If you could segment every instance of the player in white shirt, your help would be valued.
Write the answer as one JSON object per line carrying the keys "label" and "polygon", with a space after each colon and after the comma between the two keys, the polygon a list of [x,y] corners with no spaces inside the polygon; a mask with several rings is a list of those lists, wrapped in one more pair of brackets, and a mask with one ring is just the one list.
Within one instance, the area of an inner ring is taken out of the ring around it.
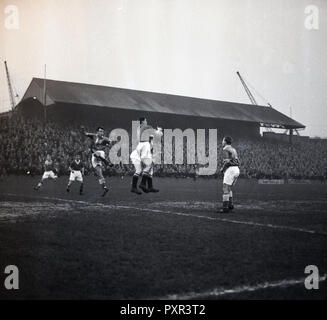
{"label": "player in white shirt", "polygon": [[[133,164],[135,168],[135,172],[132,179],[132,185],[131,192],[135,193],[139,195],[142,194],[137,187],[138,180],[140,175],[142,175],[142,179],[139,187],[145,193],[153,192],[155,193],[160,191],[153,187],[153,142],[154,136],[152,135],[148,138],[143,134],[147,130],[153,130],[153,127],[147,124],[147,119],[144,117],[139,118],[140,126],[137,133],[139,142],[135,150],[131,153],[130,157]],[[162,136],[162,128],[156,128],[155,135]]]}
{"label": "player in white shirt", "polygon": [[44,165],[44,170],[45,170],[39,182],[34,188],[34,190],[39,190],[42,186],[45,180],[50,179],[56,180],[57,178],[57,170],[53,161],[50,154],[47,154],[46,159]]}

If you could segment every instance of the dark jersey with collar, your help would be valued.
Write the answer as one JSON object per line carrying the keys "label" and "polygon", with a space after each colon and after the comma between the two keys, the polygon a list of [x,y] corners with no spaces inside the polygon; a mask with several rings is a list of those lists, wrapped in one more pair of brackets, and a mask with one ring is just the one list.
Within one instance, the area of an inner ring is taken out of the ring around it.
{"label": "dark jersey with collar", "polygon": [[230,145],[226,145],[223,149],[224,152],[226,156],[224,160],[224,163],[222,169],[221,169],[223,172],[228,168],[232,166],[236,166],[239,167],[240,165],[239,158],[238,160],[238,155],[235,149]]}
{"label": "dark jersey with collar", "polygon": [[228,161],[229,159],[230,166],[239,166],[239,162],[238,155],[235,149],[231,145],[227,145],[222,149],[225,151]]}
{"label": "dark jersey with collar", "polygon": [[85,167],[84,166],[81,160],[77,162],[75,159],[70,165],[70,168],[74,171],[83,171],[81,170]]}
{"label": "dark jersey with collar", "polygon": [[100,137],[96,134],[91,134],[89,133],[85,135],[91,139],[92,139],[92,143],[91,148],[92,152],[104,150],[107,146],[110,146],[111,142],[107,137]]}

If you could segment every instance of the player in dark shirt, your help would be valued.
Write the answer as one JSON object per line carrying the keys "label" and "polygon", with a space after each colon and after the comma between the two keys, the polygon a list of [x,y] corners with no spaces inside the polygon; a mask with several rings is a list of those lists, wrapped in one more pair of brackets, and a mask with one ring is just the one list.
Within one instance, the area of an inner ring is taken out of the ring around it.
{"label": "player in dark shirt", "polygon": [[66,191],[69,192],[70,192],[70,188],[71,184],[75,181],[79,181],[80,182],[80,186],[79,193],[81,196],[83,193],[83,182],[84,170],[84,166],[81,160],[81,158],[79,154],[77,154],[74,160],[70,165],[69,169],[71,173],[69,179]]}
{"label": "player in dark shirt", "polygon": [[91,133],[85,132],[85,128],[81,127],[85,135],[92,140],[92,144],[91,148],[92,154],[92,160],[91,158],[92,165],[96,172],[99,182],[103,189],[103,195],[104,197],[109,190],[106,184],[106,181],[103,174],[103,170],[105,165],[110,165],[109,161],[105,157],[105,148],[110,146],[113,140],[109,138],[104,136],[105,131],[102,127],[98,127],[96,133]]}
{"label": "player in dark shirt", "polygon": [[240,169],[239,168],[240,164],[237,152],[232,146],[232,138],[228,136],[223,138],[222,143],[223,150],[225,157],[223,161],[223,165],[220,171],[224,174],[223,183],[223,205],[222,209],[219,209],[218,212],[226,213],[234,209],[233,200],[233,194],[232,189],[235,184],[240,173]]}

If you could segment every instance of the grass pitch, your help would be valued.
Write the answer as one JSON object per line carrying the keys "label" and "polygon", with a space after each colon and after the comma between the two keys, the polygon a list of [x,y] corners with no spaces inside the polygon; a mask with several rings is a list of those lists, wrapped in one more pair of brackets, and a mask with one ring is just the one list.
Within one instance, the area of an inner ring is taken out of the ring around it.
{"label": "grass pitch", "polygon": [[[221,181],[210,179],[186,179],[156,178],[155,183],[160,190],[159,194],[144,194],[138,196],[129,192],[130,178],[109,178],[111,190],[105,198],[100,197],[101,191],[94,177],[85,177],[85,196],[78,195],[78,184],[72,186],[71,194],[65,191],[67,177],[62,177],[56,182],[47,181],[39,192],[32,190],[39,177],[11,176],[0,183],[0,270],[13,263],[20,270],[20,290],[8,291],[0,284],[0,298],[9,299],[213,299],[327,299],[327,291],[325,278],[327,273],[327,185],[323,183],[299,185],[258,185],[255,180],[239,180],[235,189],[235,211],[228,214],[218,214],[214,211],[221,203]],[[304,286],[304,270],[307,265],[316,265],[320,269],[320,290],[307,290]]]}

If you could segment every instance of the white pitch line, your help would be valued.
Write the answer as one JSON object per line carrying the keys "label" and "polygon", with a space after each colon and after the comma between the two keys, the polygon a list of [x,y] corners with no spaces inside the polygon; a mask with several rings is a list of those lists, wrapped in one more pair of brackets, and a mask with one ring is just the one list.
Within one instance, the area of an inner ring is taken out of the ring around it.
{"label": "white pitch line", "polygon": [[[250,285],[243,286],[239,286],[232,288],[228,289],[224,288],[216,288],[208,290],[201,292],[193,292],[178,294],[172,294],[162,297],[152,299],[159,300],[187,300],[209,298],[216,298],[221,297],[232,294],[239,294],[261,290],[273,288],[283,288],[301,284],[304,286],[305,278],[300,279],[286,279],[273,282],[266,282],[257,284],[252,286]],[[325,274],[319,278],[319,282],[325,281],[327,279],[327,275]]]}
{"label": "white pitch line", "polygon": [[[270,224],[259,223],[251,221],[243,221],[225,218],[217,217],[213,217],[200,215],[181,212],[165,210],[154,209],[148,208],[144,208],[122,205],[108,205],[101,203],[84,201],[82,200],[74,200],[52,197],[28,196],[23,196],[29,198],[36,199],[40,199],[56,201],[62,201],[71,203],[75,203],[91,205],[96,205],[100,206],[104,208],[113,209],[125,209],[142,211],[147,212],[151,212],[161,214],[169,214],[173,215],[191,217],[208,220],[214,221],[218,221],[235,224],[246,225],[250,226],[267,228],[286,231],[292,231],[304,233],[309,234],[313,234],[327,236],[327,232],[313,230],[296,227],[287,226]],[[20,195],[7,193],[5,195],[18,197]]]}
{"label": "white pitch line", "polygon": [[192,217],[209,220],[225,222],[229,223],[247,225],[261,227],[290,231],[294,231],[312,234],[317,234],[327,236],[327,233],[323,232],[319,232],[314,230],[307,229],[295,227],[278,225],[258,223],[250,221],[245,221],[235,220],[224,218],[204,216],[200,215],[185,213],[181,212],[160,210],[158,209],[143,208],[124,206],[120,206],[120,207],[128,209],[133,209],[141,211],[148,211],[161,214],[171,214],[181,216],[185,216]]}

